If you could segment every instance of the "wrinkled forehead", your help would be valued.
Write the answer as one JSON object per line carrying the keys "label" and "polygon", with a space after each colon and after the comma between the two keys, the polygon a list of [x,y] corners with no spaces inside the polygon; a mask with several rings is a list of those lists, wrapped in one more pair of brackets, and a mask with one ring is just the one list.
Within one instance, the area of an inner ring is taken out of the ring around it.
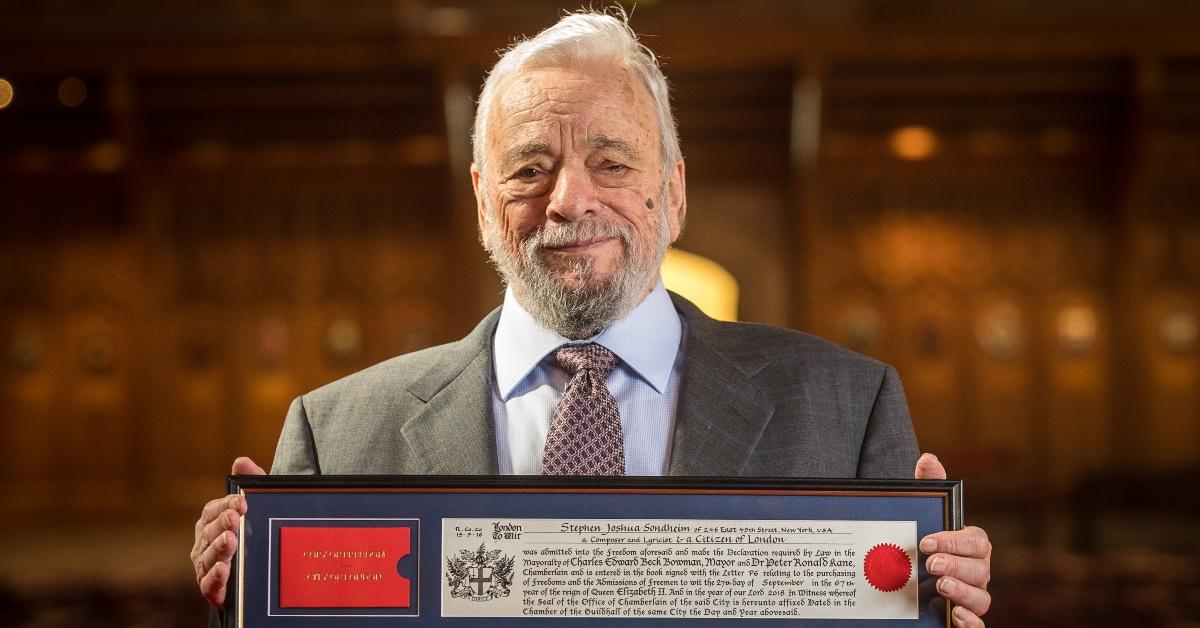
{"label": "wrinkled forehead", "polygon": [[497,86],[493,108],[490,113],[488,147],[490,151],[511,149],[514,144],[538,140],[553,143],[566,139],[559,134],[565,131],[570,133],[572,141],[582,141],[595,134],[617,137],[626,142],[638,145],[649,154],[658,150],[659,141],[655,111],[648,89],[632,70],[618,67],[600,68],[577,68],[554,66],[524,69],[513,73]]}

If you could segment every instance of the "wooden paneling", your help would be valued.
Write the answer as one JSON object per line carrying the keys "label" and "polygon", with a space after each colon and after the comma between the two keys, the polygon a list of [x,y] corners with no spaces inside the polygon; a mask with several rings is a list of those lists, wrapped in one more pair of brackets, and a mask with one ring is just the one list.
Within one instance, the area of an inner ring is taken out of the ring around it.
{"label": "wooden paneling", "polygon": [[[1105,61],[1040,62],[860,63],[833,65],[825,85],[824,160],[820,168],[818,217],[823,227],[815,279],[816,300],[838,304],[818,318],[818,330],[894,363],[902,374],[922,446],[940,453],[963,473],[1002,493],[1003,487],[987,479],[1024,471],[1064,491],[1078,477],[1110,462],[1115,444],[1109,382],[1112,365],[1112,307],[1106,288],[1113,253],[1107,237],[1119,183],[1112,178],[1125,137],[1127,64]],[[903,155],[895,145],[897,130],[915,126],[931,140],[927,154]]]}
{"label": "wooden paneling", "polygon": [[[445,341],[465,331],[449,323],[444,309],[449,188],[438,86],[431,72],[397,69],[385,75],[158,74],[90,76],[87,105],[73,110],[55,102],[53,73],[32,81],[17,79],[23,101],[0,118],[0,190],[17,210],[0,213],[5,258],[0,313],[7,352],[3,381],[3,471],[24,481],[7,483],[0,512],[21,517],[127,516],[138,508],[146,515],[190,512],[218,491],[233,456],[249,455],[268,467],[283,415],[295,395],[402,351]],[[107,97],[115,84],[125,91],[120,99]]]}

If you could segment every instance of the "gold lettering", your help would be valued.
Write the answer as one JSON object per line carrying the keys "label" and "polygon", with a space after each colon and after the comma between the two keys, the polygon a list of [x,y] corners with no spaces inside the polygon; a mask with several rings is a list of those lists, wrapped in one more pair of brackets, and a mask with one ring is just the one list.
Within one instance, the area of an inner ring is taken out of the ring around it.
{"label": "gold lettering", "polygon": [[302,558],[317,559],[387,559],[387,550],[306,550],[301,553]]}
{"label": "gold lettering", "polygon": [[340,573],[326,572],[316,572],[305,575],[305,580],[316,582],[375,582],[383,580],[385,576],[381,573],[361,572]]}

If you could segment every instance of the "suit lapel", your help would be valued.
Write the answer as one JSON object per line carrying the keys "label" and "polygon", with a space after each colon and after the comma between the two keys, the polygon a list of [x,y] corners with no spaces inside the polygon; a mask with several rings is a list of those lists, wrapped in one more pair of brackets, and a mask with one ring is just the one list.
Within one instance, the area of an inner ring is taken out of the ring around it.
{"label": "suit lapel", "polygon": [[490,342],[499,316],[498,309],[482,321],[470,335],[462,340],[459,347],[449,352],[408,390],[425,402],[423,409],[402,427],[401,432],[414,456],[406,471],[415,474],[465,475],[498,474],[492,407],[492,364]]}
{"label": "suit lapel", "polygon": [[715,344],[718,323],[704,315],[689,302],[672,295],[687,325],[687,335],[680,393],[669,470],[669,475],[710,476],[736,476],[743,472],[773,412],[773,408],[750,379],[765,366],[765,361],[756,354],[741,357],[736,362]]}
{"label": "suit lapel", "polygon": [[[751,380],[766,364],[758,354],[740,355],[735,362],[715,341],[723,336],[715,329],[719,325],[681,297],[671,295],[686,324],[685,354],[669,470],[670,475],[703,476],[732,476],[742,474],[774,410]],[[404,471],[414,474],[479,475],[498,474],[492,403],[493,369],[491,341],[499,315],[498,309],[483,320],[471,334],[450,351],[408,390],[424,403],[424,407],[400,429],[413,455]]]}

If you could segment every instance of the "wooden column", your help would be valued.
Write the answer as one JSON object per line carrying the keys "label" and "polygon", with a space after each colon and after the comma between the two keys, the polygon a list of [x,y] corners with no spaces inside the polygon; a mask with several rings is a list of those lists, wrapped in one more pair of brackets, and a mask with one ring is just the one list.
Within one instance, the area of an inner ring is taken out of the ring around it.
{"label": "wooden column", "polygon": [[814,57],[798,59],[795,67],[791,103],[790,170],[789,185],[791,202],[792,240],[790,266],[793,279],[789,286],[789,323],[793,328],[814,331],[816,297],[813,293],[818,283],[818,275],[821,271],[818,246],[822,227],[820,218],[818,174],[824,92],[824,61]]}
{"label": "wooden column", "polygon": [[1114,166],[1116,173],[1110,227],[1111,266],[1109,290],[1112,320],[1112,365],[1110,375],[1112,435],[1109,459],[1124,467],[1136,468],[1149,443],[1140,419],[1145,412],[1144,393],[1145,363],[1139,347],[1139,313],[1142,300],[1148,296],[1140,285],[1135,237],[1147,197],[1147,176],[1146,165],[1149,130],[1161,91],[1159,60],[1152,55],[1142,54],[1132,58],[1128,107],[1121,154]]}
{"label": "wooden column", "polygon": [[455,266],[445,275],[456,283],[448,292],[452,327],[465,335],[483,315],[501,303],[501,286],[479,242],[476,202],[471,185],[470,168],[472,161],[470,139],[475,106],[470,74],[460,66],[444,66],[440,72],[446,139],[448,150],[450,216],[447,222],[450,231],[446,234],[451,263]]}

